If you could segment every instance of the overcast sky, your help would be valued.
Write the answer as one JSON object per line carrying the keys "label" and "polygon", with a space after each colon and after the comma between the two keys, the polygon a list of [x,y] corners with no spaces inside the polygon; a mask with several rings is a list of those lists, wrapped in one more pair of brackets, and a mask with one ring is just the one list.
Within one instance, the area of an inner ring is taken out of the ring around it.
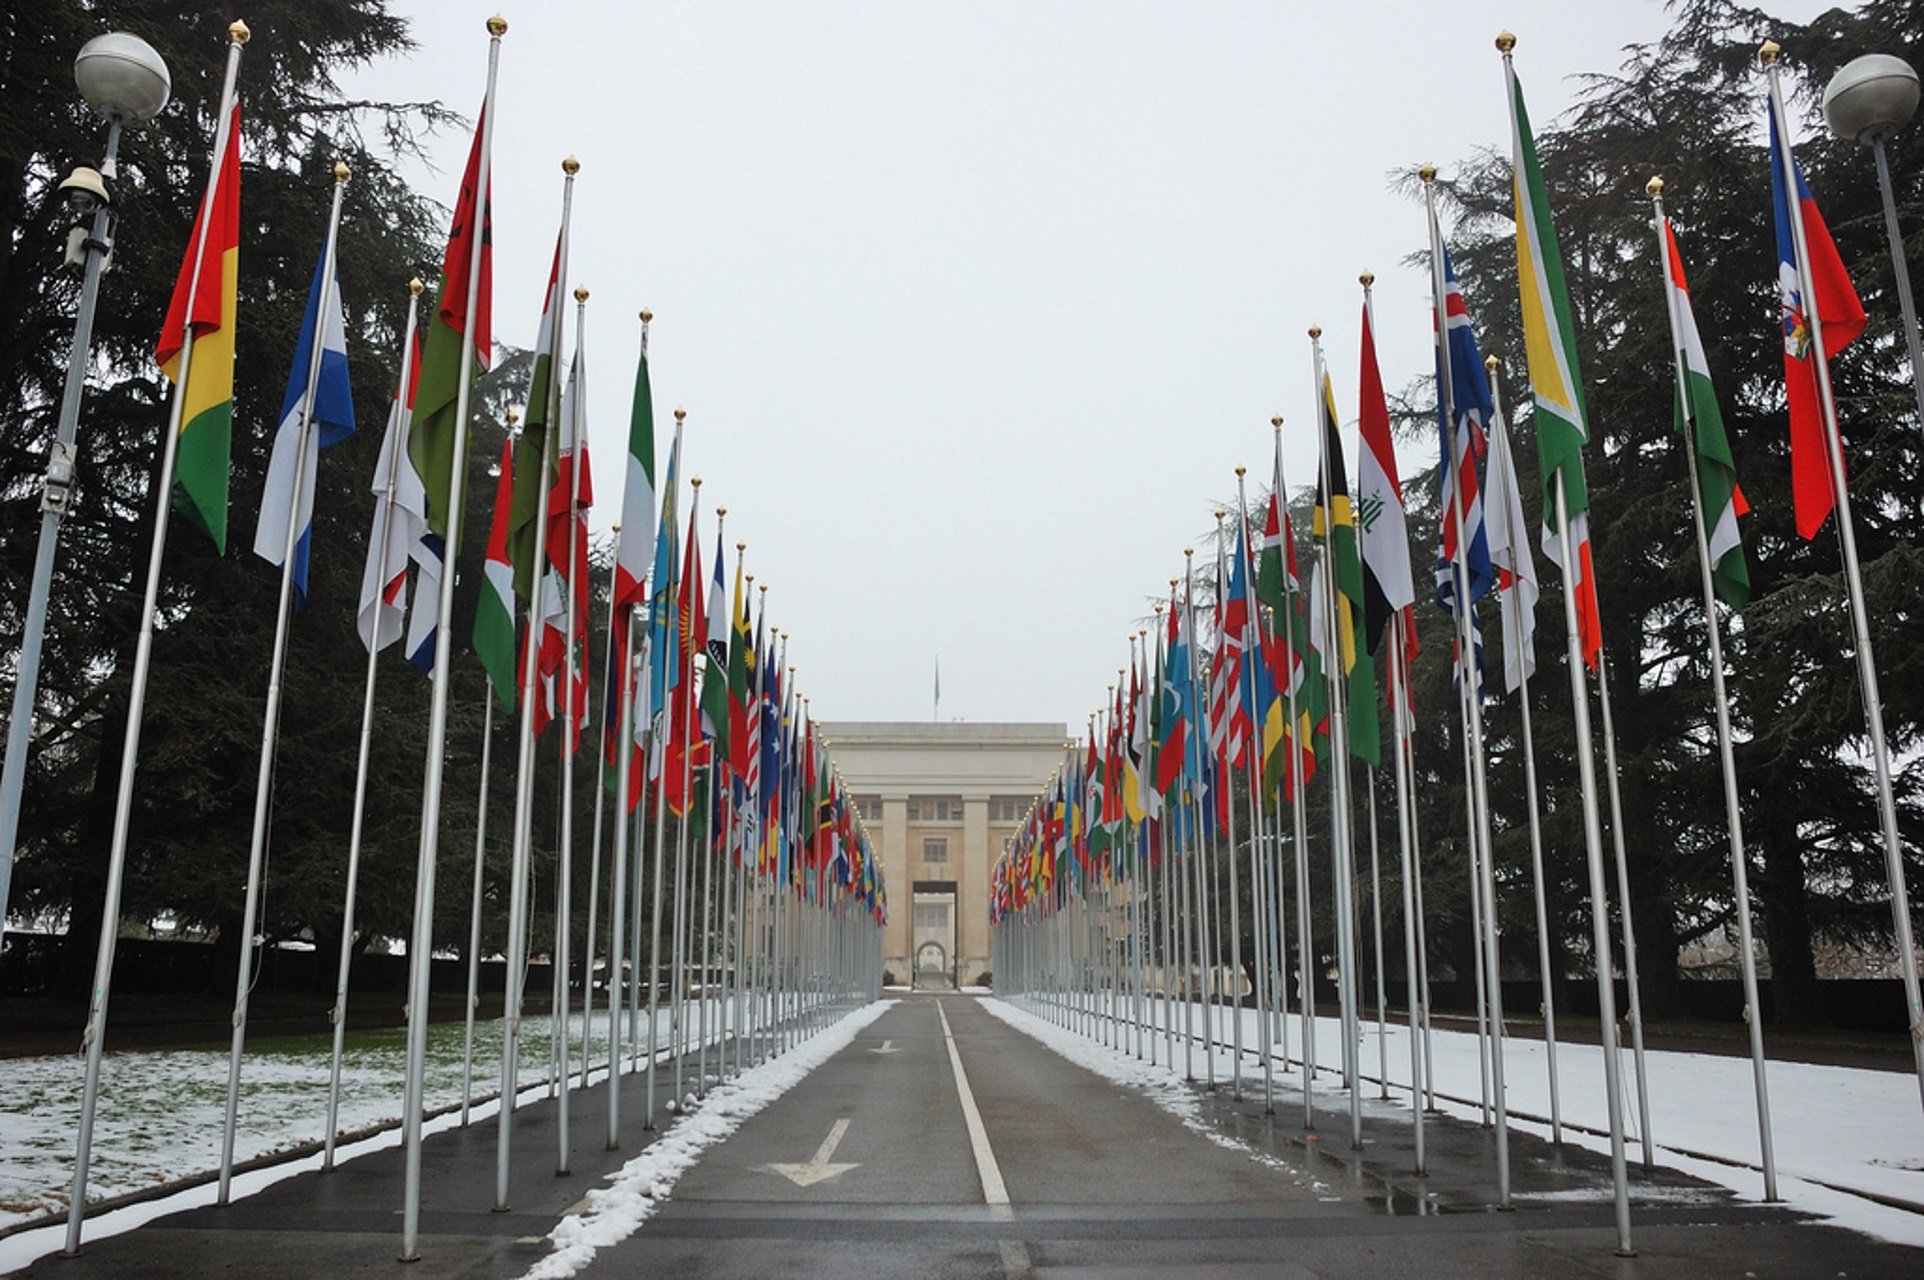
{"label": "overcast sky", "polygon": [[[560,208],[563,156],[579,156],[570,284],[586,284],[598,531],[615,520],[641,307],[655,312],[650,353],[664,467],[673,406],[688,408],[687,466],[702,478],[704,556],[713,548],[715,504],[728,507],[727,543],[743,542],[817,719],[929,719],[939,655],[942,719],[1085,721],[1127,655],[1126,638],[1234,490],[1237,464],[1268,474],[1272,415],[1282,413],[1290,484],[1313,476],[1311,324],[1321,324],[1340,409],[1354,420],[1361,270],[1375,270],[1378,341],[1386,384],[1395,389],[1430,367],[1427,278],[1399,264],[1426,243],[1422,206],[1389,193],[1390,174],[1509,146],[1497,31],[1517,31],[1516,66],[1539,128],[1569,107],[1581,74],[1614,70],[1624,45],[1656,38],[1667,18],[1656,0],[1544,4],[881,3],[548,3],[506,7],[495,139],[495,335],[532,346]],[[472,116],[484,90],[489,3],[395,0],[421,47],[351,78],[349,95],[436,99]],[[451,203],[468,140],[444,134],[418,184]],[[1799,1],[1768,6],[1801,19],[1827,6]],[[1511,355],[1510,335],[1483,332],[1485,351]]]}

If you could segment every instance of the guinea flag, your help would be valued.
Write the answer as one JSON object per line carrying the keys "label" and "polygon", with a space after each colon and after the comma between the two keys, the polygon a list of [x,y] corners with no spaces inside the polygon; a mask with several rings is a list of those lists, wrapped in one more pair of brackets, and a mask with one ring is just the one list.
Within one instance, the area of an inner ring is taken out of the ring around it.
{"label": "guinea flag", "polygon": [[236,103],[225,130],[217,136],[213,168],[217,179],[205,196],[179,274],[156,351],[156,360],[169,380],[179,383],[183,353],[189,349],[186,384],[182,387],[173,499],[175,507],[225,551],[232,422],[239,230],[240,110]]}

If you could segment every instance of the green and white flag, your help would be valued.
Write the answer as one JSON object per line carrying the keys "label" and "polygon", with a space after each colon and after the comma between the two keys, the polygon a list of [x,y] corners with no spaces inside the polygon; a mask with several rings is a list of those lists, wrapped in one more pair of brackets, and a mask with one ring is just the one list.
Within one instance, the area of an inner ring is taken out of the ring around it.
{"label": "green and white flag", "polygon": [[1676,410],[1679,429],[1688,421],[1696,454],[1697,483],[1702,505],[1713,586],[1718,597],[1736,611],[1747,603],[1750,588],[1737,517],[1749,511],[1736,479],[1735,466],[1693,312],[1684,269],[1671,224],[1666,216],[1662,222],[1666,253],[1666,284],[1673,321],[1680,381]]}

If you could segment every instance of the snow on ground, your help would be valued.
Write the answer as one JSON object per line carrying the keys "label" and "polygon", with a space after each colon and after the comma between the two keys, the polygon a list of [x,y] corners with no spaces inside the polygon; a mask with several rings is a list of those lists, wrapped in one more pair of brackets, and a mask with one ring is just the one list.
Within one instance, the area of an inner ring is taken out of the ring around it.
{"label": "snow on ground", "polygon": [[[88,1189],[90,1200],[138,1191],[218,1168],[229,1052],[225,1047],[116,1052],[104,1056]],[[0,1228],[52,1213],[64,1214],[71,1183],[82,1083],[82,1060],[75,1055],[0,1059]],[[243,1061],[236,1138],[236,1162],[318,1141],[324,1136],[331,1032],[316,1035],[249,1040]],[[402,1099],[405,1030],[350,1031],[344,1048],[339,1126],[345,1133],[399,1120]],[[424,1106],[431,1111],[461,1101],[464,1023],[457,1021],[430,1025],[426,1063]],[[473,1088],[477,1097],[499,1090],[503,1031],[499,1020],[476,1023]],[[524,1017],[517,1052],[521,1084],[545,1079],[549,1068],[551,1018]],[[590,1060],[605,1067],[607,1050],[606,1010],[596,1015]],[[579,1072],[582,1017],[576,1013],[570,1023],[572,1066]],[[664,1044],[669,1014],[659,1014]]]}
{"label": "snow on ground", "polygon": [[564,1217],[549,1235],[557,1248],[527,1273],[523,1280],[556,1280],[576,1274],[597,1252],[630,1236],[667,1200],[680,1176],[707,1150],[733,1134],[741,1124],[781,1096],[823,1062],[847,1046],[858,1032],[873,1022],[896,1001],[884,999],[855,1010],[784,1055],[769,1060],[712,1089],[694,1109],[688,1111],[634,1159],[610,1176],[610,1187],[589,1191],[584,1211]]}
{"label": "snow on ground", "polygon": [[[1924,1247],[1924,1115],[1914,1074],[1771,1061],[1766,1066],[1779,1194],[1785,1203],[1881,1239]],[[1650,1050],[1645,1054],[1651,1107],[1650,1127],[1659,1163],[1756,1199],[1763,1197],[1750,1058]],[[1148,1064],[1035,1016],[1038,1003],[984,999],[983,1007],[1107,1078],[1139,1085],[1189,1123],[1197,1113],[1194,1096],[1178,1070]],[[1555,1049],[1565,1140],[1607,1153],[1608,1137],[1576,1132],[1569,1124],[1608,1129],[1601,1047],[1560,1042]],[[1504,1071],[1511,1118],[1518,1130],[1549,1137],[1548,1051],[1544,1041],[1512,1038],[1505,1040]],[[1431,1036],[1439,1105],[1463,1117],[1478,1118],[1482,1093],[1477,1039],[1472,1033],[1436,1030]],[[1374,1021],[1364,1021],[1360,1062],[1371,1081],[1386,1057],[1396,1107],[1366,1098],[1365,1123],[1408,1123],[1409,1029],[1391,1024],[1380,1038]],[[1318,1066],[1340,1071],[1341,1033],[1337,1018],[1315,1019]],[[1631,1160],[1640,1158],[1632,1055],[1626,1047],[1621,1054]],[[1243,1010],[1244,1048],[1253,1054],[1260,1025],[1255,1011]],[[1215,1050],[1216,1076],[1226,1080],[1235,1067],[1231,1050]],[[1261,1085],[1260,1065],[1248,1056],[1242,1064],[1245,1087]],[[1288,1021],[1290,1056],[1300,1057],[1300,1016]],[[1218,1037],[1228,1038],[1230,1010],[1218,1010]],[[1915,1212],[1876,1203],[1870,1195],[1916,1206]],[[1319,1076],[1320,1097],[1335,1097],[1334,1084]],[[1144,1005],[1154,1022],[1159,1001]],[[1199,1035],[1203,1012],[1192,1009]],[[1172,1010],[1180,1033],[1182,1008]]]}

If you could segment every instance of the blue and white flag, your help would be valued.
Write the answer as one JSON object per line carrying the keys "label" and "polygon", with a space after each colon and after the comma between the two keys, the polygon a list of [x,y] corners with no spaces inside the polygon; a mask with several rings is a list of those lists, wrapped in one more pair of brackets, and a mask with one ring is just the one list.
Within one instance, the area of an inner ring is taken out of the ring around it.
{"label": "blue and white flag", "polygon": [[424,517],[421,532],[408,551],[417,567],[413,588],[413,604],[406,642],[406,659],[424,675],[432,676],[434,671],[445,544],[440,536],[426,530]]}
{"label": "blue and white flag", "polygon": [[[319,450],[351,437],[355,428],[338,279],[328,291],[330,299],[323,325],[316,326],[328,254],[325,248],[315,271],[294,356],[279,427],[274,440],[254,546],[255,554],[280,567],[287,544],[290,512],[295,513],[292,573],[297,608],[305,599],[312,527],[314,487]],[[308,383],[317,326],[322,329],[320,362],[308,410]],[[304,408],[311,419],[304,451],[300,439]]]}

